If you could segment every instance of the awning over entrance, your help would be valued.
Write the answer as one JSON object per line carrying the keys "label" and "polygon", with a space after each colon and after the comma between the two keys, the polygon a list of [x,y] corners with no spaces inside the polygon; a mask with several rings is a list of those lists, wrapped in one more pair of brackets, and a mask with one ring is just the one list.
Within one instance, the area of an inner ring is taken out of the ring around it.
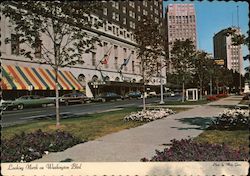
{"label": "awning over entrance", "polygon": [[[55,90],[55,71],[52,69],[30,67],[20,66],[6,65],[2,65],[2,71],[3,75],[2,80],[2,89],[5,90],[31,90],[29,89],[36,90]],[[59,71],[58,79],[59,85],[59,89],[62,90],[83,90],[83,87],[73,75],[71,72],[67,71]]]}

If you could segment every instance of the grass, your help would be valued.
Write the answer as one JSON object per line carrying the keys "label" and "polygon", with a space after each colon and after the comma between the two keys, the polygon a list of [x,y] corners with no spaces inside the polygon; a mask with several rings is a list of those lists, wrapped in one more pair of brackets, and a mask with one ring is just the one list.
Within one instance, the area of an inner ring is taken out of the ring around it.
{"label": "grass", "polygon": [[[126,108],[121,110],[109,112],[100,113],[88,115],[81,117],[77,118],[61,119],[61,123],[60,130],[66,131],[79,138],[83,140],[87,140],[87,141],[96,139],[105,135],[116,132],[126,129],[133,128],[144,124],[147,122],[142,122],[132,121],[126,122],[122,119],[128,114],[140,110],[134,106],[133,108]],[[12,137],[16,134],[19,134],[23,132],[30,133],[28,132],[33,132],[39,129],[47,132],[51,132],[56,131],[55,120],[42,120],[34,122],[27,124],[22,124],[4,128],[2,130],[2,138],[8,139]],[[186,110],[185,108],[170,108],[177,112]]]}
{"label": "grass", "polygon": [[198,142],[204,143],[206,142],[216,144],[223,144],[223,143],[228,145],[235,149],[238,149],[243,146],[247,148],[248,148],[249,144],[249,131],[247,130],[242,130],[228,131],[210,130],[206,130],[197,137],[194,140]]}

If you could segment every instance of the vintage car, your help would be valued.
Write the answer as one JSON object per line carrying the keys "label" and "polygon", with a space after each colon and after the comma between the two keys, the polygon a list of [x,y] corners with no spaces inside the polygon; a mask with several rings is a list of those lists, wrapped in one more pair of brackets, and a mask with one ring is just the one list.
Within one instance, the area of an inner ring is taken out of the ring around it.
{"label": "vintage car", "polygon": [[5,101],[2,102],[2,107],[3,105],[4,109],[15,109],[21,110],[27,107],[36,107],[40,106],[44,107],[48,105],[49,104],[55,104],[55,99],[46,97],[44,97],[37,95],[24,95],[26,96],[22,96],[12,101],[11,100]]}
{"label": "vintage car", "polygon": [[84,93],[68,93],[70,94],[65,94],[59,99],[60,101],[60,103],[62,103],[66,105],[68,105],[72,103],[82,103],[82,104],[90,101],[90,97],[89,99]]}

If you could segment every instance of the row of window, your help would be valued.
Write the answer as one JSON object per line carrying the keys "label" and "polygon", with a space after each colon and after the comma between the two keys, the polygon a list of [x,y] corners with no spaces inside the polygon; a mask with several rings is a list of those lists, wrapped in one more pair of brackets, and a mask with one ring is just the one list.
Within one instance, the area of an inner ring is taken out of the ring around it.
{"label": "row of window", "polygon": [[[20,53],[20,37],[16,34],[11,34],[11,54],[14,55],[19,55]],[[41,40],[37,38],[35,42],[36,43],[35,50],[34,54],[36,58],[41,58],[42,42]]]}
{"label": "row of window", "polygon": [[[135,12],[130,10],[128,12],[130,17],[135,18]],[[108,9],[107,8],[103,8],[103,15],[107,16],[108,14]],[[122,11],[125,15],[127,13],[126,8],[127,7],[123,7],[122,10]],[[144,9],[143,10],[143,15],[148,15],[148,11]],[[159,11],[156,9],[154,9],[154,13],[157,15],[159,15]],[[138,8],[138,12],[142,11],[141,10],[139,5]],[[161,13],[160,11],[160,15],[161,17]],[[112,13],[114,13],[113,11]]]}

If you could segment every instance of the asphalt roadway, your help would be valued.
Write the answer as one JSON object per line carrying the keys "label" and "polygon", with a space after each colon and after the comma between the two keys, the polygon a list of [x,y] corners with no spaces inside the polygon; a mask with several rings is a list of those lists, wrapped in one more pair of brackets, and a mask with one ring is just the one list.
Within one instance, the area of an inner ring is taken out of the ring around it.
{"label": "asphalt roadway", "polygon": [[[76,116],[90,114],[112,110],[120,108],[131,107],[137,107],[142,106],[142,100],[140,99],[133,99],[129,100],[128,99],[124,100],[121,100],[109,102],[102,103],[100,102],[95,102],[83,104],[76,104],[67,106],[63,105],[60,106],[60,113],[61,117],[65,118],[73,116]],[[17,124],[29,123],[30,122],[36,120],[43,119],[49,117],[55,118],[55,106],[53,105],[54,106],[43,107],[33,108],[29,108],[21,110],[4,111],[3,114],[1,123],[2,127],[11,126]],[[158,97],[154,97],[152,98],[148,98],[146,99],[146,103],[155,103],[160,102],[160,98]],[[180,97],[166,97],[165,100],[176,100]]]}

